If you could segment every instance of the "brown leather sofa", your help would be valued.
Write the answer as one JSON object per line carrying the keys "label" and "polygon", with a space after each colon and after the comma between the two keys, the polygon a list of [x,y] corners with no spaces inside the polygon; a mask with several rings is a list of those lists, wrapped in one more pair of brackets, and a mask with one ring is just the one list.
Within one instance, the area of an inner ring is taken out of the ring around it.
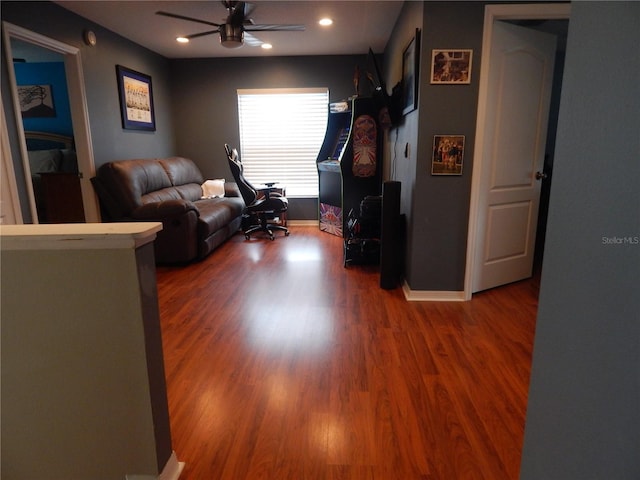
{"label": "brown leather sofa", "polygon": [[161,159],[141,159],[114,161],[101,165],[91,180],[99,199],[103,221],[110,222],[135,221],[153,221],[162,222],[163,228],[158,234],[155,243],[156,262],[161,264],[184,263],[203,258],[239,230],[244,204],[235,183],[225,183],[225,195],[221,198],[202,198],[203,175],[193,161],[179,156]]}

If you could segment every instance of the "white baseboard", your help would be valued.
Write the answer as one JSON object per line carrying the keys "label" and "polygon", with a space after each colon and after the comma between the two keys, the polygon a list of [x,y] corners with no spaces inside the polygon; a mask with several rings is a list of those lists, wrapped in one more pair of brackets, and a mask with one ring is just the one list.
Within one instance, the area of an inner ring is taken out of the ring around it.
{"label": "white baseboard", "polygon": [[176,455],[175,451],[173,451],[172,454],[160,475],[157,480],[178,480],[184,468],[185,464],[184,462],[179,462]]}
{"label": "white baseboard", "polygon": [[466,301],[465,295],[465,291],[422,291],[412,290],[404,280],[402,287],[406,301]]}
{"label": "white baseboard", "polygon": [[125,477],[126,480],[178,480],[181,474],[185,464],[178,461],[175,451],[172,453],[163,470],[159,476],[151,475],[145,475],[127,474]]}

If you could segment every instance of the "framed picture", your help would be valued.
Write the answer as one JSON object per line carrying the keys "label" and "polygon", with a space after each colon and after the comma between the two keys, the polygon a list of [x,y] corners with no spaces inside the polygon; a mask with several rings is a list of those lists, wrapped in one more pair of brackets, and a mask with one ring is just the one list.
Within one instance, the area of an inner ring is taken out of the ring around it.
{"label": "framed picture", "polygon": [[120,65],[116,65],[116,69],[122,122],[123,129],[145,130],[156,131],[151,77],[127,68]]}
{"label": "framed picture", "polygon": [[461,175],[462,173],[464,150],[465,136],[461,135],[434,135],[433,148],[432,166],[431,175]]}
{"label": "framed picture", "polygon": [[432,55],[431,84],[470,84],[471,80],[472,54],[472,50],[468,49],[459,49],[455,50],[451,49],[433,49]]}
{"label": "framed picture", "polygon": [[17,87],[22,118],[35,118],[56,117],[56,113],[54,105],[51,85],[22,85]]}
{"label": "framed picture", "polygon": [[418,95],[419,53],[419,40],[420,30],[416,28],[416,34],[405,49],[403,53],[403,74],[402,78],[403,94],[403,116],[417,108]]}

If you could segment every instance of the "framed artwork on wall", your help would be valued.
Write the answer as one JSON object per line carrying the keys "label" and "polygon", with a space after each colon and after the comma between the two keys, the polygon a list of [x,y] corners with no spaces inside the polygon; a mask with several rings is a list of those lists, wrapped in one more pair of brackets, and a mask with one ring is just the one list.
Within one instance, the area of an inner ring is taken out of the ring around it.
{"label": "framed artwork on wall", "polygon": [[418,94],[419,56],[420,30],[416,29],[415,35],[403,52],[403,74],[402,78],[403,98],[403,116],[417,108]]}
{"label": "framed artwork on wall", "polygon": [[18,95],[22,118],[35,118],[56,117],[56,113],[53,100],[52,86],[47,84],[41,84],[37,85],[21,85],[17,86]]}
{"label": "framed artwork on wall", "polygon": [[116,65],[116,69],[122,122],[123,129],[145,130],[152,131],[156,130],[151,77],[142,73],[127,68],[120,65]]}
{"label": "framed artwork on wall", "polygon": [[431,84],[471,84],[472,50],[468,49],[432,49]]}
{"label": "framed artwork on wall", "polygon": [[464,151],[465,135],[434,135],[433,148],[432,166],[431,175],[461,175],[462,173]]}

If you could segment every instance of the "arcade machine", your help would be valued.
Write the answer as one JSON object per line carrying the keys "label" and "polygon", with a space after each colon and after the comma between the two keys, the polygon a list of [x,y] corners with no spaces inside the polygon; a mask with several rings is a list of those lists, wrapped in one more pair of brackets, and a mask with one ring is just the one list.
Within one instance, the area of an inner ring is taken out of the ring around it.
{"label": "arcade machine", "polygon": [[342,237],[347,237],[347,224],[350,212],[359,212],[361,202],[366,196],[381,196],[382,183],[381,144],[382,133],[378,127],[377,114],[379,107],[374,99],[357,97],[347,102],[334,103],[330,105],[327,132],[317,159],[317,165],[319,177],[319,224],[320,230]]}

